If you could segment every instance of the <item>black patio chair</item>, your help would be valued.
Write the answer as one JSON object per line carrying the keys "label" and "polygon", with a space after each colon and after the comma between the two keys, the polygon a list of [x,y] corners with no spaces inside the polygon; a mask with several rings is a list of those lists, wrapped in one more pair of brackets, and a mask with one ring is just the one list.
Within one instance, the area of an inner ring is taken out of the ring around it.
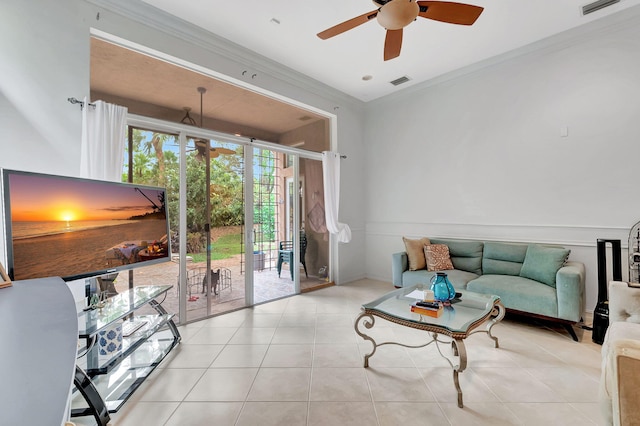
{"label": "black patio chair", "polygon": [[[281,274],[282,263],[288,263],[290,267],[290,272],[292,281],[294,278],[294,269],[295,269],[292,265],[294,257],[293,246],[293,241],[282,241],[279,243],[278,262],[277,266],[278,274],[279,278]],[[303,265],[306,277],[308,278],[308,275],[306,265],[305,258],[307,243],[306,233],[301,232],[300,237],[300,261]]]}

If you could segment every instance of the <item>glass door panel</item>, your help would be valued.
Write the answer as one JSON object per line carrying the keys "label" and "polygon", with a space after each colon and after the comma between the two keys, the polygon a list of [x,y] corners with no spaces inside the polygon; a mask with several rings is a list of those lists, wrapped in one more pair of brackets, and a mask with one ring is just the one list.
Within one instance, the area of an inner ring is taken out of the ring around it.
{"label": "glass door panel", "polygon": [[286,210],[286,180],[291,177],[293,167],[283,168],[284,160],[284,155],[267,149],[259,148],[253,148],[253,203],[254,207],[253,244],[253,295],[254,303],[260,303],[290,295],[295,294],[295,283],[291,268],[295,266],[293,258],[293,235],[287,235],[287,221],[291,216]]}
{"label": "glass door panel", "polygon": [[[128,134],[129,142],[125,151],[125,161],[122,178],[122,182],[127,182],[168,188],[166,203],[170,226],[170,234],[166,237],[171,241],[172,261],[136,268],[131,270],[102,276],[96,279],[97,288],[110,293],[116,292],[121,293],[135,286],[160,285],[169,285],[177,287],[167,292],[163,307],[170,313],[176,314],[174,321],[178,324],[179,303],[178,282],[179,268],[176,260],[178,255],[179,181],[180,161],[178,135],[137,128],[130,126]],[[136,314],[144,315],[156,313],[151,307],[142,307]],[[140,195],[140,202],[144,204],[157,201],[147,199],[141,190]],[[141,238],[140,244],[153,244],[155,239]],[[113,206],[121,209],[126,206]]]}
{"label": "glass door panel", "polygon": [[244,276],[242,272],[242,246],[244,219],[244,174],[243,147],[237,144],[189,137],[187,141],[187,159],[186,164],[187,186],[187,275],[184,280],[187,302],[187,321],[192,321],[245,306],[245,295]]}
{"label": "glass door panel", "polygon": [[[304,265],[308,274],[301,274],[300,285],[301,291],[303,291],[327,285],[330,277],[329,264],[329,234],[326,227],[324,203],[324,193],[322,165],[322,161],[300,158],[300,182],[302,190],[300,196],[301,222],[301,239],[306,236],[306,249],[304,255]],[[301,264],[303,259],[301,254]]]}

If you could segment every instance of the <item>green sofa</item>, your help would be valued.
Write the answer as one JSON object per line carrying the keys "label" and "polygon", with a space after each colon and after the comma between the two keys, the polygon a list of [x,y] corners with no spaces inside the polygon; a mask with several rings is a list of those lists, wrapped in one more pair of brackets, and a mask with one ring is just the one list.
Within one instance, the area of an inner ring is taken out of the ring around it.
{"label": "green sofa", "polygon": [[[582,320],[584,310],[585,286],[585,269],[582,263],[571,261],[565,261],[570,251],[557,246],[482,241],[432,238],[430,244],[443,244],[448,246],[453,269],[441,271],[446,273],[455,288],[480,293],[498,295],[508,311],[535,316],[562,323],[574,340],[579,341],[571,325]],[[395,287],[405,287],[420,284],[428,284],[437,271],[419,270],[410,270],[406,251],[392,254],[392,267],[393,283]]]}

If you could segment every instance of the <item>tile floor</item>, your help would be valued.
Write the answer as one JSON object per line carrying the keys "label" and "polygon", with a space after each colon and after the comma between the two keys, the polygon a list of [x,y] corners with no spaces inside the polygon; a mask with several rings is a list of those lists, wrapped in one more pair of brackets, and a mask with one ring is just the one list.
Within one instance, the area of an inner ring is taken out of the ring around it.
{"label": "tile floor", "polygon": [[[361,305],[391,290],[391,284],[370,280],[363,280],[346,285],[328,288],[237,311],[180,327],[183,340],[112,419],[113,426],[200,425],[356,426],[417,424],[428,425],[602,425],[597,397],[600,368],[600,347],[592,342],[590,332],[579,332],[581,343],[573,342],[562,328],[555,329],[508,317],[493,329],[500,342],[500,349],[495,349],[487,335],[480,333],[467,338],[468,368],[459,376],[466,406],[458,409],[451,370],[432,345],[421,349],[410,349],[394,345],[379,347],[366,370],[362,365],[362,355],[370,351],[370,345],[354,332],[353,323]],[[371,332],[380,337],[416,344],[424,341],[420,332],[377,320]],[[77,425],[93,425],[92,418],[73,418]]]}

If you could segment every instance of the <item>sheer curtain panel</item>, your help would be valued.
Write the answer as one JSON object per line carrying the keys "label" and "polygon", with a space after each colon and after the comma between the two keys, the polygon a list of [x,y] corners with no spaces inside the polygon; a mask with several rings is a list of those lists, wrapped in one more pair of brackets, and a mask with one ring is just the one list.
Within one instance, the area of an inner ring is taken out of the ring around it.
{"label": "sheer curtain panel", "polygon": [[100,101],[95,101],[95,107],[90,107],[85,97],[83,114],[80,173],[82,177],[113,181],[121,181],[124,161],[124,150],[126,134],[126,124],[128,108]]}
{"label": "sheer curtain panel", "polygon": [[330,233],[337,234],[338,242],[347,243],[351,241],[351,231],[348,225],[343,223],[338,222],[339,205],[340,171],[340,154],[329,151],[323,151],[322,159],[323,169],[323,177],[325,204],[326,226]]}

